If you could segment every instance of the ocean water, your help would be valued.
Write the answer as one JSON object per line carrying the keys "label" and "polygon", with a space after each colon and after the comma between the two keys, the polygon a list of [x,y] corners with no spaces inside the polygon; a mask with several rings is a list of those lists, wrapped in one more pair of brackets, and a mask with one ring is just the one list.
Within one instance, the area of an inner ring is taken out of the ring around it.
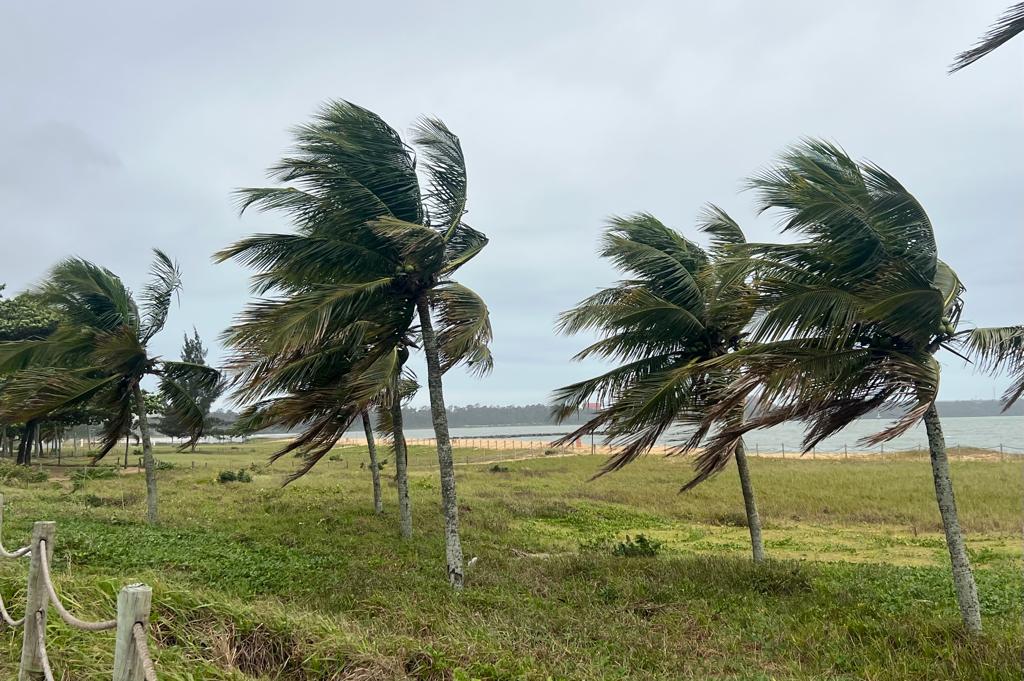
{"label": "ocean water", "polygon": [[[1024,454],[1024,416],[993,416],[989,417],[949,417],[941,420],[948,447],[954,448],[958,446],[987,448],[997,450],[1002,446],[1005,453]],[[822,442],[816,449],[823,452],[862,451],[901,451],[927,448],[927,440],[923,424],[919,424],[905,434],[880,446],[870,448],[860,445],[858,441],[883,429],[890,422],[885,419],[861,419],[852,424],[838,434]],[[451,428],[453,438],[552,440],[574,428],[570,425],[535,425],[531,426],[487,426]],[[746,439],[748,449],[776,452],[781,450],[798,452],[802,436],[802,429],[799,423],[787,423],[772,428],[752,432]],[[681,430],[671,430],[659,440],[660,444],[670,445],[685,439],[686,433]],[[432,438],[434,433],[429,429],[407,429],[407,438]],[[349,432],[348,437],[362,437],[362,430]]]}

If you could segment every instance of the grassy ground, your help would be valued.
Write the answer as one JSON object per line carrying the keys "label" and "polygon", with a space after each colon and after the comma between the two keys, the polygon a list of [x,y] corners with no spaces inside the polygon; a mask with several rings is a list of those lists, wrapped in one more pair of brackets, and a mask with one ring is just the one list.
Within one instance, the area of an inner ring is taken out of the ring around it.
{"label": "grassy ground", "polygon": [[[398,539],[394,485],[386,486],[386,514],[373,516],[365,449],[346,447],[287,489],[279,486],[294,460],[265,466],[269,443],[204,447],[193,455],[160,450],[157,458],[175,466],[160,472],[161,525],[144,526],[144,479],[136,472],[84,481],[71,469],[51,469],[49,482],[6,481],[4,544],[11,549],[26,540],[33,519],[59,522],[54,563],[58,588],[75,612],[88,617],[111,617],[118,585],[140,579],[155,588],[154,630],[160,679],[682,679],[1021,679],[1022,601],[1020,527],[1024,483],[1019,462],[955,461],[952,470],[981,592],[986,633],[972,641],[959,628],[927,462],[920,460],[795,461],[765,458],[751,461],[772,563],[756,569],[750,562],[737,479],[731,469],[689,494],[676,494],[689,472],[686,462],[649,458],[613,475],[587,482],[603,459],[589,456],[543,456],[543,452],[457,451],[464,548],[478,558],[461,596],[445,586],[438,483],[429,447],[415,447],[411,454],[415,537],[407,543]],[[52,617],[47,636],[58,679],[107,679],[113,635],[72,632]],[[0,592],[16,613],[24,599],[24,562],[0,561]],[[17,667],[20,633],[0,631],[0,678],[12,678]],[[622,553],[641,535],[661,545],[656,557],[623,557]],[[219,484],[219,471],[249,469],[254,482]],[[535,456],[494,465],[495,458]]]}

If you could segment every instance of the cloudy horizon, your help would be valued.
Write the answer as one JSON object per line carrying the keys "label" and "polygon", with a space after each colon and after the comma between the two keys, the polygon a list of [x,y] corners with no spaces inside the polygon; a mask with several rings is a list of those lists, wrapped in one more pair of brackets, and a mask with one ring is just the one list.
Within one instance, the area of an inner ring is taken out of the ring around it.
{"label": "cloudy horizon", "polygon": [[[478,3],[388,3],[352,8],[322,1],[273,5],[183,2],[157,7],[141,3],[36,3],[7,6],[0,34],[5,97],[0,102],[0,183],[6,260],[0,275],[7,297],[38,282],[55,261],[74,254],[100,263],[140,290],[156,246],[181,262],[185,288],[153,350],[177,358],[183,333],[195,325],[217,363],[224,353],[216,338],[249,299],[248,271],[234,264],[212,265],[210,254],[249,233],[292,230],[282,215],[238,214],[231,195],[236,187],[265,185],[265,170],[289,150],[289,128],[306,121],[325,99],[344,98],[377,112],[403,135],[421,114],[439,116],[461,137],[469,172],[469,222],[492,239],[486,250],[459,273],[489,303],[494,329],[495,371],[481,380],[456,370],[445,380],[448,404],[520,404],[546,401],[552,389],[594,373],[598,364],[568,361],[587,341],[553,333],[555,315],[617,277],[594,253],[607,216],[647,210],[694,239],[696,214],[707,201],[719,204],[739,220],[752,240],[778,239],[771,216],[754,216],[752,194],[739,192],[743,179],[769,164],[778,153],[805,136],[825,137],[889,170],[918,197],[932,219],[941,253],[967,285],[964,322],[992,326],[1023,321],[1024,204],[1019,190],[1024,168],[1024,44],[1012,43],[955,76],[945,73],[955,54],[970,45],[1005,8],[1007,0],[977,2],[835,3],[518,3],[512,8]],[[941,400],[993,398],[1009,381],[979,376],[952,355],[945,355]]]}

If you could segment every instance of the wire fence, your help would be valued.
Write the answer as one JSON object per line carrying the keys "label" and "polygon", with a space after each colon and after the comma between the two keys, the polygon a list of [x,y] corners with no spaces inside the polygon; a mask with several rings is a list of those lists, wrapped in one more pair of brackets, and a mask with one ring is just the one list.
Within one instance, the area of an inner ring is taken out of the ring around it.
{"label": "wire fence", "polygon": [[[481,438],[451,437],[455,465],[474,465],[495,464],[515,460],[556,456],[595,455],[609,455],[615,451],[615,447],[601,443],[599,439],[579,439],[571,443],[556,447],[551,442],[561,434],[551,433],[548,440],[526,439],[522,436]],[[895,446],[884,444],[872,447],[847,444],[815,447],[805,452],[797,443],[752,441],[746,443],[747,456],[757,458],[853,460],[879,457],[908,459],[919,458],[927,459],[930,455],[927,443],[922,442],[914,446]],[[947,455],[954,460],[997,460],[1004,461],[1016,456],[1024,456],[1024,447],[999,443],[962,445],[958,442],[947,444]],[[412,456],[409,460],[409,469],[429,470],[438,468],[437,460],[430,458]],[[366,448],[366,440],[357,436],[339,439],[338,446]],[[435,438],[406,438],[408,446],[437,447]],[[678,451],[673,444],[661,444],[653,447],[650,453],[667,455]],[[349,462],[342,456],[339,461],[347,467]]]}
{"label": "wire fence", "polygon": [[[122,588],[117,598],[117,617],[111,620],[95,621],[83,620],[70,613],[63,604],[53,584],[51,570],[56,524],[50,521],[34,522],[30,544],[13,551],[5,550],[0,540],[0,557],[11,559],[29,558],[26,597],[25,616],[15,621],[0,596],[0,615],[9,628],[23,628],[22,645],[18,681],[51,681],[55,679],[46,644],[46,627],[48,611],[51,605],[66,625],[76,629],[93,632],[117,630],[113,664],[113,681],[156,681],[157,678],[148,647],[147,625],[151,606],[151,588],[143,584],[131,584]],[[0,493],[0,538],[2,534],[4,498]]]}

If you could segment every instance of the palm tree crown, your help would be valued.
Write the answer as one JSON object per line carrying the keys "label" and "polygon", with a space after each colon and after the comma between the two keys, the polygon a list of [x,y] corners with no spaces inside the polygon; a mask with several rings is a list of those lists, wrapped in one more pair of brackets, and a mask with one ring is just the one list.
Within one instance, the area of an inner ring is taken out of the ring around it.
{"label": "palm tree crown", "polygon": [[86,403],[111,416],[103,425],[97,459],[105,455],[130,428],[136,393],[144,376],[157,376],[169,410],[186,425],[192,442],[201,437],[203,424],[202,411],[181,384],[185,380],[215,385],[219,379],[218,371],[202,365],[164,360],[150,354],[146,345],[164,327],[173,297],[182,285],[179,269],[162,251],[156,251],[149,284],[143,289],[139,305],[120,278],[108,270],[82,259],[70,258],[56,265],[38,292],[41,299],[56,310],[60,320],[53,334],[41,339],[0,343],[0,367],[16,371],[5,387],[0,408],[7,417],[23,420],[39,418]]}
{"label": "palm tree crown", "polygon": [[[609,442],[622,445],[606,466],[606,470],[617,469],[650,449],[673,423],[694,428],[692,436],[675,449],[682,452],[698,445],[713,424],[702,423],[705,412],[719,401],[721,390],[729,383],[729,370],[706,362],[740,348],[753,310],[753,293],[740,272],[720,259],[729,248],[745,243],[741,228],[725,213],[712,205],[702,214],[701,229],[712,236],[712,247],[709,253],[648,214],[613,219],[604,235],[599,254],[611,260],[628,278],[587,298],[560,318],[559,328],[564,334],[596,329],[603,337],[574,356],[579,360],[593,356],[621,361],[621,365],[599,376],[561,388],[555,394],[557,418],[566,418],[594,399],[604,406],[585,424],[559,441],[568,442],[588,433],[603,432]],[[742,405],[722,415],[723,422],[742,422]],[[689,487],[708,476],[709,470],[690,483]]]}
{"label": "palm tree crown", "polygon": [[703,456],[702,465],[716,465],[726,456],[733,441],[747,431],[796,419],[808,424],[803,446],[807,450],[860,417],[882,406],[897,408],[902,414],[888,427],[862,441],[869,446],[897,436],[917,424],[938,396],[940,366],[934,354],[942,348],[961,356],[975,348],[986,348],[987,369],[998,370],[1021,359],[1013,350],[1014,337],[1019,348],[1019,329],[958,330],[965,290],[953,269],[939,259],[931,223],[922,206],[894,177],[871,163],[857,163],[836,145],[811,139],[785,154],[778,165],[751,180],[751,187],[759,193],[762,210],[781,210],[781,231],[806,238],[791,244],[749,244],[733,249],[734,257],[756,274],[757,310],[750,345],[725,362],[743,362],[744,375],[731,386],[727,399],[709,413],[709,419],[756,395],[757,413],[745,423],[719,433]]}
{"label": "palm tree crown", "polygon": [[[244,422],[256,428],[271,425],[306,426],[304,433],[276,454],[298,451],[306,459],[299,476],[324,456],[355,419],[402,373],[409,348],[419,346],[419,331],[414,325],[417,301],[425,297],[438,315],[440,356],[444,371],[462,362],[481,374],[491,368],[489,315],[485,304],[474,292],[450,279],[453,273],[486,246],[487,237],[465,224],[466,169],[458,139],[437,119],[424,119],[416,126],[413,141],[426,177],[426,190],[421,190],[416,153],[378,115],[348,102],[336,101],[323,106],[312,123],[295,128],[295,152],[271,169],[271,177],[288,185],[239,191],[241,209],[282,210],[292,218],[295,234],[261,234],[242,240],[217,254],[217,260],[235,259],[258,270],[253,280],[253,290],[264,297],[251,304],[224,336],[234,353],[230,361],[240,401],[250,404]],[[406,369],[404,381],[413,380]]]}

